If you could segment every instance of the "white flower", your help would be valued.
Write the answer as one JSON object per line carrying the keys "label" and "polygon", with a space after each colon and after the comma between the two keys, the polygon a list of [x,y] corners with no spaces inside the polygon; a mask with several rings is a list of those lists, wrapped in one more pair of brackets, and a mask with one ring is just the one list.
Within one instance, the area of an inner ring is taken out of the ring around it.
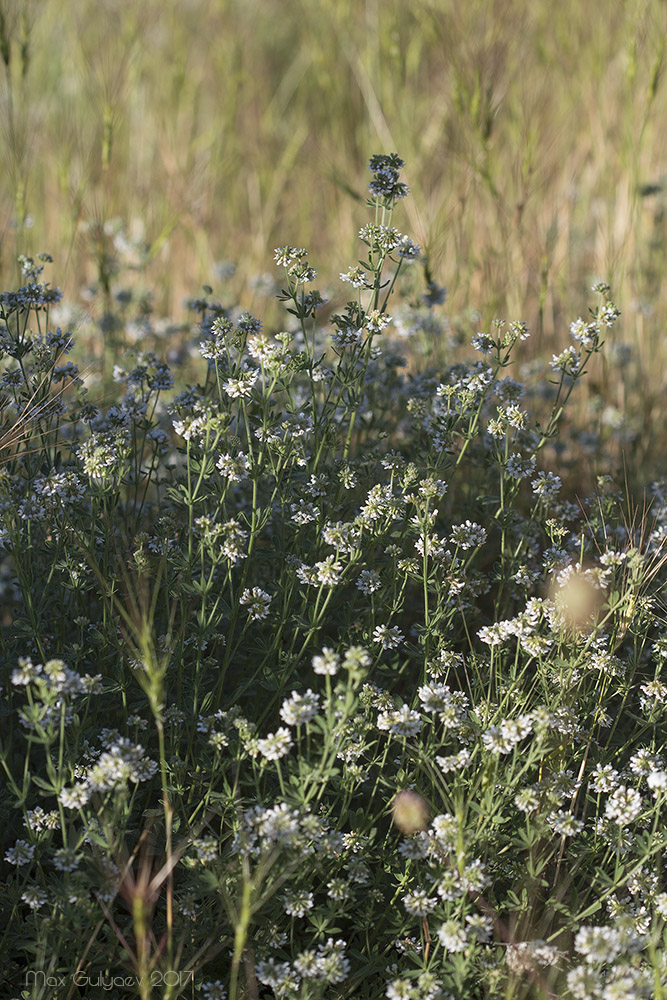
{"label": "white flower", "polygon": [[390,1000],[414,1000],[415,994],[415,990],[414,983],[410,980],[394,979],[388,985],[385,992],[385,996]]}
{"label": "white flower", "polygon": [[641,795],[635,789],[621,785],[612,794],[608,800],[605,809],[605,815],[610,819],[616,822],[619,826],[628,824],[638,817],[642,809],[642,802]]}
{"label": "white flower", "polygon": [[482,545],[486,540],[487,534],[484,528],[475,522],[467,521],[457,525],[453,525],[450,537],[451,543],[465,550]]}
{"label": "white flower", "polygon": [[359,266],[351,266],[347,272],[341,273],[339,276],[342,281],[351,283],[354,288],[368,287],[365,270]]}
{"label": "white flower", "polygon": [[311,721],[317,714],[319,707],[319,695],[314,694],[312,689],[308,689],[303,695],[293,690],[290,698],[284,700],[280,711],[280,716],[287,725],[294,726],[298,726]]}
{"label": "white flower", "polygon": [[5,860],[10,864],[21,866],[28,864],[34,858],[35,846],[24,840],[17,840],[12,848],[8,849],[5,854]]}
{"label": "white flower", "polygon": [[338,583],[342,572],[342,564],[335,560],[335,556],[331,555],[324,560],[315,564],[313,568],[318,582],[321,586],[332,587]]}
{"label": "white flower", "polygon": [[558,811],[549,815],[546,820],[549,827],[557,834],[563,836],[573,836],[581,832],[584,826],[583,822],[562,810]]}
{"label": "white flower", "polygon": [[240,599],[240,603],[248,608],[248,613],[251,620],[261,620],[267,617],[269,612],[269,608],[272,598],[271,596],[260,588],[255,587],[251,590],[245,589]]}
{"label": "white flower", "polygon": [[283,906],[286,914],[292,916],[303,917],[307,911],[312,909],[314,904],[314,897],[312,892],[301,890],[285,894],[283,901]]}
{"label": "white flower", "polygon": [[579,953],[585,956],[585,961],[591,964],[606,962],[611,963],[616,959],[622,950],[622,938],[620,929],[609,927],[592,926],[580,928],[575,938],[574,947]]}
{"label": "white flower", "polygon": [[667,772],[663,770],[658,771],[653,771],[647,775],[647,782],[649,789],[653,791],[655,797],[657,798],[661,792],[667,790]]}
{"label": "white flower", "polygon": [[618,784],[619,775],[617,770],[613,768],[611,764],[603,765],[597,764],[594,770],[589,786],[592,791],[598,793],[604,793],[611,792]]}
{"label": "white flower", "polygon": [[541,472],[531,484],[533,491],[538,497],[547,498],[555,498],[560,490],[562,483],[559,477],[550,472]]}
{"label": "white flower", "polygon": [[229,453],[221,454],[216,463],[216,465],[222,476],[232,482],[239,482],[246,478],[246,474],[251,465],[247,456],[239,450],[235,458]]}
{"label": "white flower", "polygon": [[378,716],[377,725],[378,729],[388,731],[394,735],[405,737],[410,737],[416,735],[421,731],[422,723],[420,713],[410,709],[404,704],[400,710],[383,712]]}
{"label": "white flower", "polygon": [[25,890],[20,898],[34,911],[47,903],[47,894],[41,889],[37,887],[33,887]]}
{"label": "white flower", "polygon": [[319,675],[326,675],[333,676],[338,673],[340,666],[340,656],[332,649],[324,646],[320,655],[315,655],[312,659],[312,667],[314,672]]}
{"label": "white flower", "polygon": [[437,935],[440,943],[447,952],[462,952],[466,948],[468,941],[466,931],[456,920],[450,919],[445,922],[438,930]]}
{"label": "white flower", "polygon": [[277,760],[288,754],[294,744],[289,730],[281,726],[275,734],[271,733],[264,739],[258,740],[258,747],[261,754],[268,760]]}
{"label": "white flower", "polygon": [[426,916],[432,912],[438,904],[437,898],[433,897],[429,897],[426,891],[420,889],[405,895],[402,900],[406,910],[410,914],[416,916]]}
{"label": "white flower", "polygon": [[70,872],[76,870],[79,866],[81,858],[73,848],[61,848],[54,853],[54,867],[58,870],[66,872]]}
{"label": "white flower", "polygon": [[469,765],[471,758],[470,750],[464,749],[455,754],[446,757],[436,756],[436,762],[443,773],[448,773],[452,771],[461,770]]}
{"label": "white flower", "polygon": [[201,992],[205,1000],[226,1000],[227,992],[221,980],[202,982]]}
{"label": "white flower", "polygon": [[251,393],[255,382],[259,373],[257,369],[252,371],[242,371],[237,378],[232,378],[223,383],[222,389],[226,394],[232,398],[239,398],[248,397]]}
{"label": "white flower", "polygon": [[72,809],[79,809],[88,802],[92,793],[90,788],[84,783],[79,782],[70,788],[63,788],[59,794],[59,801],[65,808]]}
{"label": "white flower", "polygon": [[381,644],[382,649],[386,650],[395,648],[403,641],[405,637],[398,627],[395,626],[390,628],[386,625],[378,625],[373,632],[373,640]]}
{"label": "white flower", "polygon": [[361,592],[367,595],[373,593],[379,589],[381,585],[379,574],[373,570],[363,570],[357,579],[356,586]]}

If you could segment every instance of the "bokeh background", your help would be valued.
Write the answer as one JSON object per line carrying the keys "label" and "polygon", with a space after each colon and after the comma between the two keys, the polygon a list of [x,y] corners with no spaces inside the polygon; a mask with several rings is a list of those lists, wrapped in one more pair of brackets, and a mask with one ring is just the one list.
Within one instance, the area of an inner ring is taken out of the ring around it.
{"label": "bokeh background", "polygon": [[[55,257],[51,275],[70,301],[91,306],[96,294],[111,296],[120,284],[150,290],[154,314],[182,321],[185,301],[207,284],[246,308],[255,308],[276,275],[271,250],[284,242],[309,247],[311,262],[331,281],[357,259],[371,153],[396,151],[406,161],[405,178],[412,191],[395,223],[419,243],[425,254],[424,273],[448,290],[446,309],[453,323],[484,330],[494,317],[525,320],[533,333],[525,360],[549,356],[567,343],[569,323],[592,305],[591,282],[607,279],[623,316],[577,403],[579,427],[603,440],[606,459],[637,481],[666,474],[667,123],[665,57],[667,6],[663,0],[468,0],[141,0],[3,0],[0,4],[0,264],[5,288],[17,282],[16,255],[47,250]],[[450,345],[434,343],[433,358],[444,362]]]}

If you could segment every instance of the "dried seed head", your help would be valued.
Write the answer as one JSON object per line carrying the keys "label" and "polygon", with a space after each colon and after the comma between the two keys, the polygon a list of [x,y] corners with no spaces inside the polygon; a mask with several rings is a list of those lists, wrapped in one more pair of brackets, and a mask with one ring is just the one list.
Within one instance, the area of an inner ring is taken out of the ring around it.
{"label": "dried seed head", "polygon": [[403,834],[408,835],[426,830],[430,819],[430,811],[426,800],[416,792],[409,790],[402,790],[396,795],[392,804],[392,812],[393,822]]}

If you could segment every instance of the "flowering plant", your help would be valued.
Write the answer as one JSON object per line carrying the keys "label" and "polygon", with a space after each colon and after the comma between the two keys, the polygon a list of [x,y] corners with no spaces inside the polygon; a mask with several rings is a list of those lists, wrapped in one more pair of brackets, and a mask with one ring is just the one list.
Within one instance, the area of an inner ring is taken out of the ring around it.
{"label": "flowering plant", "polygon": [[[579,505],[566,498],[557,472],[542,467],[571,394],[617,313],[604,284],[589,320],[572,324],[572,344],[552,361],[554,384],[547,418],[525,410],[526,386],[507,376],[526,325],[499,321],[472,341],[485,360],[457,361],[438,376],[429,370],[401,375],[391,312],[400,272],[421,258],[418,246],[392,226],[395,206],[407,193],[397,155],[372,157],[371,222],[360,230],[365,257],[340,275],[355,295],[324,324],[325,296],[309,287],[317,275],[302,248],[278,248],[289,329],[271,336],[254,316],[205,299],[197,301],[204,379],[164,401],[175,375],[149,350],[115,375],[125,394],[105,410],[90,402],[77,366],[59,364],[74,338],[50,326],[59,293],[39,280],[39,264],[26,259],[27,285],[2,297],[3,419],[1,494],[3,692],[3,951],[13,991],[31,981],[34,995],[71,996],[73,978],[91,970],[110,978],[121,967],[140,997],[161,996],[331,998],[546,997],[605,998],[655,996],[665,975],[664,804],[667,776],[665,725],[667,643],[657,601],[664,579],[667,491],[656,485],[652,525],[623,525],[619,498],[602,478],[595,495]],[[431,312],[442,300],[431,288],[422,308]]]}

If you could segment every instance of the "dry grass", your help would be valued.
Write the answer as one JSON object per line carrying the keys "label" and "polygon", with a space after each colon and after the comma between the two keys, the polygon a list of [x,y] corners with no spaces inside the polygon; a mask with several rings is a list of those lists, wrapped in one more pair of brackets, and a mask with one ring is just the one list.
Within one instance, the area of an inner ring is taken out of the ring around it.
{"label": "dry grass", "polygon": [[[534,334],[532,350],[548,353],[563,341],[569,321],[585,310],[592,279],[608,279],[625,317],[616,336],[634,349],[626,371],[603,366],[594,371],[585,419],[594,423],[611,406],[634,428],[636,460],[645,462],[663,447],[661,426],[667,365],[664,349],[667,193],[662,184],[667,140],[664,74],[667,9],[661,0],[548,4],[543,0],[413,0],[285,0],[144,0],[83,0],[64,5],[53,0],[2,0],[0,122],[4,163],[0,179],[1,263],[9,281],[16,252],[47,249],[55,256],[58,281],[71,298],[85,281],[106,280],[102,226],[117,217],[144,235],[149,248],[147,275],[159,313],[183,316],[183,299],[211,280],[214,261],[230,258],[239,265],[231,292],[248,308],[255,297],[248,278],[270,268],[272,246],[284,243],[307,245],[323,273],[334,276],[356,258],[356,197],[364,197],[369,154],[396,149],[407,163],[409,229],[427,252],[433,276],[448,288],[451,312],[479,309],[483,326],[494,316],[526,319]],[[339,259],[321,259],[335,243]]]}

